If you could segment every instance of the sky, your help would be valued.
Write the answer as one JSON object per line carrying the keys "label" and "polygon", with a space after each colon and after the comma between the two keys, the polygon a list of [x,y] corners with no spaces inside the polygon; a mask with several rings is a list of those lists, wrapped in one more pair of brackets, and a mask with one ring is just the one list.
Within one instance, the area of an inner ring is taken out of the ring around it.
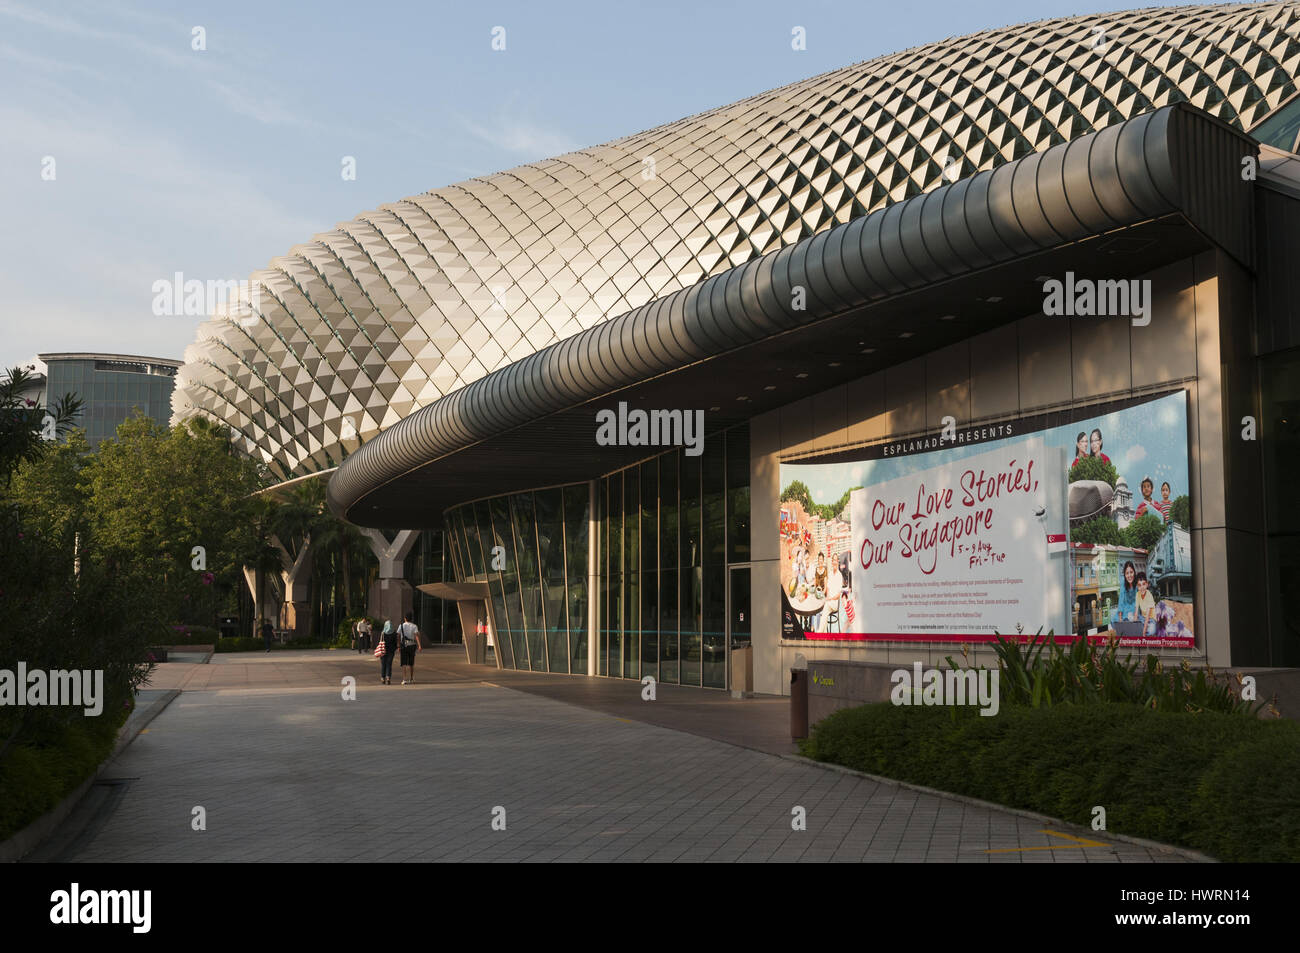
{"label": "sky", "polygon": [[[1161,500],[1160,485],[1167,480],[1171,485],[1171,500],[1189,492],[1187,453],[1186,394],[1181,392],[1111,413],[1091,416],[1081,412],[1072,423],[1040,432],[1047,445],[1066,448],[1068,464],[1075,460],[1075,438],[1080,431],[1102,430],[1102,450],[1129,485],[1135,510],[1142,500],[1139,482],[1148,475],[1153,479],[1153,500]],[[1032,435],[1028,433],[1005,440],[947,447],[940,451],[833,464],[781,464],[780,478],[782,489],[795,479],[805,482],[814,503],[834,503],[851,487],[868,486],[987,452]]]}
{"label": "sky", "polygon": [[[945,38],[1037,19],[1132,8],[1136,4],[1050,0],[929,0],[925,3],[809,2],[504,3],[204,2],[64,2],[60,0],[0,0],[0,287],[0,366],[10,367],[43,352],[83,350],[182,358],[201,316],[155,316],[153,284],[177,274],[204,282],[239,280],[317,234],[385,202],[621,137],[837,68]],[[792,49],[794,27],[804,27],[807,49]],[[505,49],[492,49],[496,27],[504,28]],[[345,156],[355,161],[355,178],[343,178]]]}

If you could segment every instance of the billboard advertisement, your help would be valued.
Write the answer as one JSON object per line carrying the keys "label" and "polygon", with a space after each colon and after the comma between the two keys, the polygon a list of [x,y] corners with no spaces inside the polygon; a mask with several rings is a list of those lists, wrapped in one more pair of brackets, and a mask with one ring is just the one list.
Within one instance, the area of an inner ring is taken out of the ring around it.
{"label": "billboard advertisement", "polygon": [[780,535],[783,637],[804,640],[990,641],[997,635],[1024,639],[1049,630],[1064,638],[1119,638],[1122,645],[1190,648],[1194,643],[1186,395],[1182,392],[1012,420],[962,431],[953,426],[939,433],[781,466]]}

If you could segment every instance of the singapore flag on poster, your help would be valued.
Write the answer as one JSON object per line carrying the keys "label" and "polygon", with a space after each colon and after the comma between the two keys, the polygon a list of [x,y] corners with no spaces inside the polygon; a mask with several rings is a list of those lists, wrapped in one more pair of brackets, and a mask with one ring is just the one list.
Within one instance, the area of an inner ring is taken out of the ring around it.
{"label": "singapore flag on poster", "polygon": [[1046,448],[1041,436],[1003,442],[997,449],[932,467],[852,492],[850,499],[855,616],[855,629],[868,637],[975,636],[1062,631],[1064,620],[1053,607],[1064,604],[1065,547],[1056,542],[1067,533],[1063,498],[1063,460],[1059,450]]}

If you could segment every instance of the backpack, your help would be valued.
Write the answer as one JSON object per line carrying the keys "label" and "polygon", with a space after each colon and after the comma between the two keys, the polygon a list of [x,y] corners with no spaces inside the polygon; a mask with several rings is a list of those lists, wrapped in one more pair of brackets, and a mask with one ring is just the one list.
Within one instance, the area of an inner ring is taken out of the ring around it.
{"label": "backpack", "polygon": [[413,646],[417,644],[417,639],[416,634],[419,630],[415,624],[410,622],[403,622],[399,628],[401,643],[402,647]]}

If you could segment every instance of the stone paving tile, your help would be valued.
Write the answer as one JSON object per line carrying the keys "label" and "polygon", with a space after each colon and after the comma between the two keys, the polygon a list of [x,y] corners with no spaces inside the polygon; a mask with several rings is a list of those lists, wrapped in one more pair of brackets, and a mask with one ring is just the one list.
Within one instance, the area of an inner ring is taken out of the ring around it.
{"label": "stone paving tile", "polygon": [[[411,686],[381,686],[366,679],[373,665],[347,653],[278,653],[214,657],[207,665],[160,665],[154,687],[181,687],[184,691],[110,767],[108,777],[134,778],[112,816],[74,858],[83,861],[322,861],[912,862],[1009,863],[1183,861],[1183,856],[1120,842],[1096,847],[989,854],[988,849],[1048,846],[1043,822],[888,785],[599,710],[599,692],[569,679],[587,705],[483,684],[459,671],[431,665],[416,669],[423,681]],[[719,726],[734,717],[719,701],[699,704]],[[358,677],[356,701],[341,699],[341,675]],[[198,804],[207,810],[207,831],[190,829],[191,809]],[[807,811],[807,831],[790,829],[795,804]],[[506,809],[506,831],[491,829],[495,806]]]}

